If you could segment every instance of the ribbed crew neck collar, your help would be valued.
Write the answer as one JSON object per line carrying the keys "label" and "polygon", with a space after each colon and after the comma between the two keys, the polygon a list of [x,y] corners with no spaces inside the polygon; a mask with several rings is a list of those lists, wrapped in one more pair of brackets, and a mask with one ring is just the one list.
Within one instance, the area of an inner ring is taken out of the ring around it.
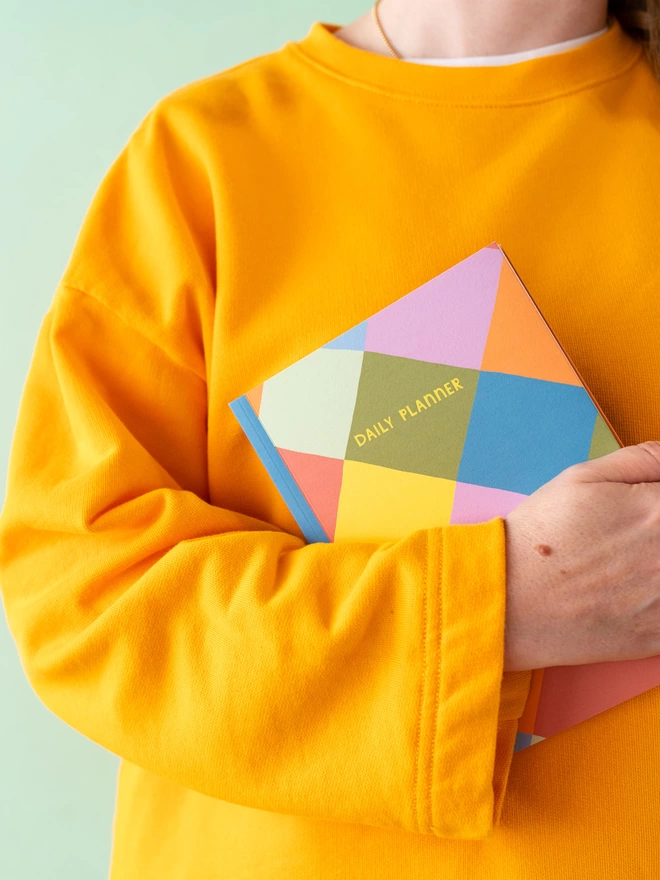
{"label": "ribbed crew neck collar", "polygon": [[513,64],[482,67],[452,67],[411,64],[403,60],[370,52],[350,45],[333,35],[342,25],[315,21],[306,36],[300,40],[289,42],[287,46],[327,73],[354,85],[398,97],[448,104],[478,106],[514,105],[539,102],[594,86],[622,74],[643,56],[643,46],[623,30],[618,20],[614,18],[610,27],[604,34],[565,52],[535,58]]}

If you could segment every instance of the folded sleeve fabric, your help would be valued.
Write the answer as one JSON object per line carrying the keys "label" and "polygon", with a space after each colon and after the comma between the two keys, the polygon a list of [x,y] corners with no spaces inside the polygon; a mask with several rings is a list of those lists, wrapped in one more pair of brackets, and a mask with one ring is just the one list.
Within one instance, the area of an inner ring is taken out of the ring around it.
{"label": "folded sleeve fabric", "polygon": [[209,396],[221,393],[208,379],[214,357],[244,358],[241,349],[217,350],[231,344],[234,315],[218,293],[217,274],[232,263],[232,229],[218,211],[218,178],[211,175],[212,151],[175,112],[156,106],[144,119],[100,184],[38,334],[13,439],[5,506],[0,521],[1,586],[8,620],[30,683],[47,708],[83,734],[124,759],[211,797],[266,810],[465,839],[487,837],[499,820],[516,731],[529,686],[529,673],[503,674],[506,567],[503,520],[419,530],[389,543],[306,544],[300,535],[239,509],[223,507],[209,490]]}

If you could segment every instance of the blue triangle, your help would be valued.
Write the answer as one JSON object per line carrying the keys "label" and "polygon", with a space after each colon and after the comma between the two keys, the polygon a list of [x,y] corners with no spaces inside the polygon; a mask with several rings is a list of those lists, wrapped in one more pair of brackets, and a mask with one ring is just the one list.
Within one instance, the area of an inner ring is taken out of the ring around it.
{"label": "blue triangle", "polygon": [[325,348],[363,351],[365,345],[368,320],[356,325],[323,346]]}
{"label": "blue triangle", "polygon": [[514,748],[514,753],[528,747],[532,744],[532,734],[517,732]]}

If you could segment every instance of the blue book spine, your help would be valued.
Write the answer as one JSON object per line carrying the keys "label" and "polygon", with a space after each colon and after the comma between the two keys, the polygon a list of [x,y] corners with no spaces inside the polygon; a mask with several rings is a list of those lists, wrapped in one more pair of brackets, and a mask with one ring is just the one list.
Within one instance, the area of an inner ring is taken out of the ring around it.
{"label": "blue book spine", "polygon": [[231,409],[293,515],[308,543],[322,542],[330,543],[329,538],[309,503],[295,481],[276,447],[271,440],[245,394],[228,403]]}

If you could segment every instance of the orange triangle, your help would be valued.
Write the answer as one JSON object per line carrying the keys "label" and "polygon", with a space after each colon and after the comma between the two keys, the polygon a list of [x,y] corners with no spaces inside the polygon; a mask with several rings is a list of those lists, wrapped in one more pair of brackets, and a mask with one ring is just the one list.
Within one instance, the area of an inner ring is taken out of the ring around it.
{"label": "orange triangle", "polygon": [[256,415],[259,415],[263,389],[263,382],[261,384],[250,390],[245,395],[250,403]]}
{"label": "orange triangle", "polygon": [[499,372],[579,386],[582,384],[536,307],[508,262],[503,259],[496,299],[481,365],[482,370]]}
{"label": "orange triangle", "polygon": [[277,448],[292,475],[320,522],[331,542],[334,538],[343,470],[343,460]]}

